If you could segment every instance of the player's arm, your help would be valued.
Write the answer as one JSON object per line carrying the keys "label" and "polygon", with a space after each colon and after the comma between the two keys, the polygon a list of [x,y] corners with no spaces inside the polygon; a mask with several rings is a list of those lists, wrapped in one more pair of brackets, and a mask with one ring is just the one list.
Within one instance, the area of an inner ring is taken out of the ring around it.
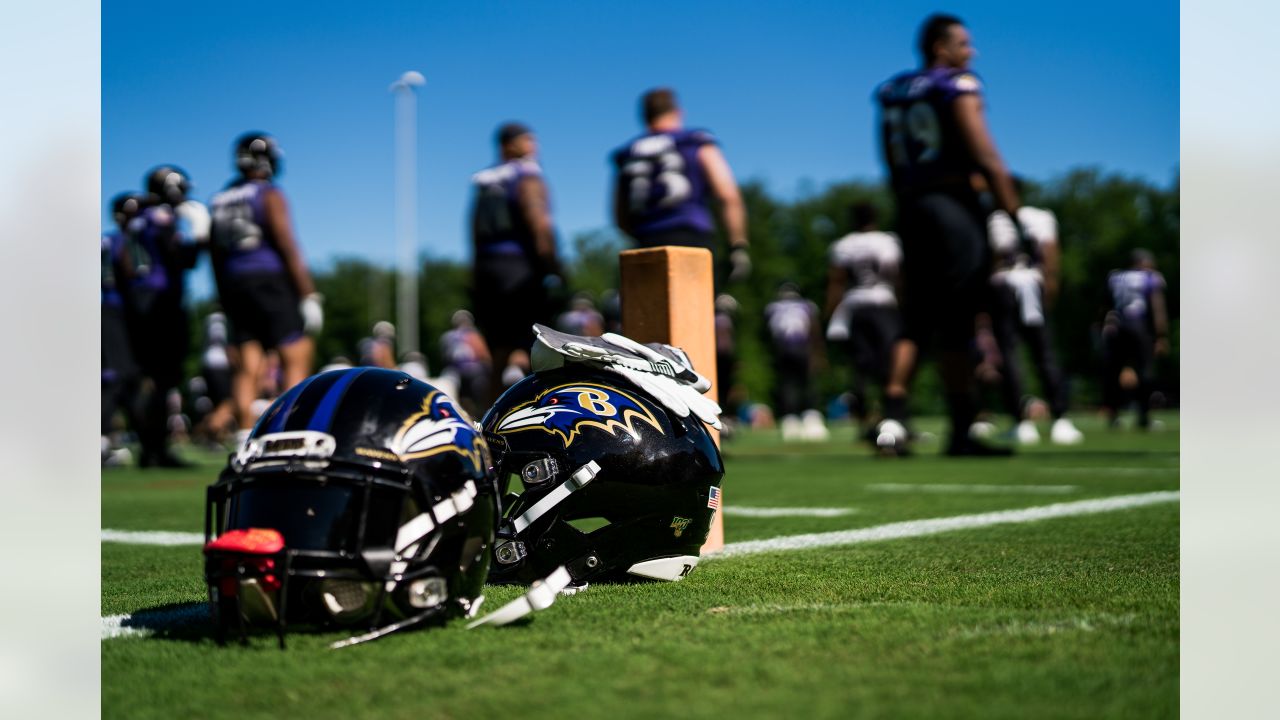
{"label": "player's arm", "polygon": [[720,202],[722,218],[726,228],[731,249],[747,248],[748,244],[745,205],[731,170],[720,149],[713,144],[708,143],[701,146],[698,151],[698,157],[713,193]]}
{"label": "player's arm", "polygon": [[1005,211],[1012,218],[1016,218],[1020,202],[1011,177],[988,129],[980,96],[974,93],[961,95],[954,100],[954,108],[957,125],[970,153],[993,193],[998,208]]}
{"label": "player's arm", "polygon": [[1163,286],[1158,286],[1151,292],[1151,303],[1152,317],[1156,339],[1154,348],[1157,355],[1166,355],[1169,351],[1167,306]]}
{"label": "player's arm", "polygon": [[1044,280],[1044,292],[1046,307],[1051,307],[1056,304],[1059,289],[1060,269],[1060,251],[1056,236],[1052,242],[1042,244],[1040,248],[1042,264],[1042,273]]}
{"label": "player's arm", "polygon": [[283,195],[278,189],[273,188],[264,193],[263,204],[266,223],[271,232],[296,291],[301,299],[315,294],[315,287],[308,269],[303,259],[292,229],[288,207]]}
{"label": "player's arm", "polygon": [[526,176],[519,181],[517,188],[517,198],[528,226],[533,232],[536,252],[547,269],[558,269],[554,229],[550,214],[545,181],[539,176]]}
{"label": "player's arm", "polygon": [[614,188],[612,199],[612,212],[615,225],[624,233],[631,237],[635,237],[629,211],[629,204],[628,189],[624,172],[620,169],[615,173]]}

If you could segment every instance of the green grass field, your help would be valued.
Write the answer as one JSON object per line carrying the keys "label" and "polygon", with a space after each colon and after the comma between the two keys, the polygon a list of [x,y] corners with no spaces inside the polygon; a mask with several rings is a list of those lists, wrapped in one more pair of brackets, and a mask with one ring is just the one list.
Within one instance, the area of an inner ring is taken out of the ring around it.
{"label": "green grass field", "polygon": [[[217,647],[198,614],[205,597],[199,547],[102,543],[102,615],[178,610],[195,619],[166,632],[102,640],[102,708],[104,717],[390,717],[394,718],[583,717],[637,718],[740,717],[1170,717],[1178,713],[1179,623],[1179,503],[1163,502],[1142,507],[850,545],[709,559],[682,583],[592,587],[515,626],[467,631],[458,623],[334,652],[325,647],[343,634],[291,635],[284,653],[265,635],[248,646]],[[744,432],[726,446],[725,506],[732,508],[845,508],[851,513],[833,517],[727,517],[728,543],[1178,489],[1178,416],[1166,412],[1159,432],[1106,431],[1087,418],[1079,423],[1089,439],[1079,447],[1036,446],[1011,459],[954,461],[935,456],[937,444],[923,444],[920,456],[904,461],[877,460],[838,426],[830,443],[782,446],[776,433]],[[102,482],[102,527],[115,530],[201,531],[204,488],[219,470],[220,458],[204,454],[201,468],[179,471],[106,470]],[[489,611],[518,595],[518,588],[487,589]]]}

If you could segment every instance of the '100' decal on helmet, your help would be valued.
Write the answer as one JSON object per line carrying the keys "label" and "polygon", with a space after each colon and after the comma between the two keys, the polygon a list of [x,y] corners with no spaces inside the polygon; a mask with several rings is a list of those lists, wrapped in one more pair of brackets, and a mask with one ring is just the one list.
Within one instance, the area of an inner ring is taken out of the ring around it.
{"label": "'100' decal on helmet", "polygon": [[502,434],[528,430],[539,430],[559,436],[567,449],[585,428],[599,429],[615,436],[620,430],[639,440],[636,421],[646,423],[659,432],[663,432],[661,425],[653,413],[628,394],[608,386],[591,383],[575,383],[556,387],[545,391],[532,401],[516,407],[499,420],[495,431]]}

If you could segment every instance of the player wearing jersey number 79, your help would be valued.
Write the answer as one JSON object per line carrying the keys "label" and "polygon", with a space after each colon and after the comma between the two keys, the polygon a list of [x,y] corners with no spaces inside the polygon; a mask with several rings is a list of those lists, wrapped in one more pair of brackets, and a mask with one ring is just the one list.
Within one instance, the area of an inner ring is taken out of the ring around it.
{"label": "player wearing jersey number 79", "polygon": [[645,93],[641,100],[641,113],[647,132],[612,153],[616,174],[613,201],[614,218],[618,228],[636,240],[639,247],[646,248],[668,245],[700,247],[715,251],[714,225],[708,206],[708,192],[717,198],[730,247],[730,281],[743,281],[750,273],[745,207],[733,175],[714,137],[708,131],[683,129],[683,114],[671,89],[659,88]]}

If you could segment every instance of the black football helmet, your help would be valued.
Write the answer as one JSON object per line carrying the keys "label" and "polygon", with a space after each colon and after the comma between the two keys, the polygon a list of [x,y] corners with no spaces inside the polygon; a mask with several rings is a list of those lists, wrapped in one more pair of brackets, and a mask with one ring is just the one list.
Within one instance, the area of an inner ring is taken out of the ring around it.
{"label": "black football helmet", "polygon": [[191,187],[191,183],[189,177],[185,171],[175,165],[161,165],[152,169],[145,178],[145,185],[147,192],[153,196],[156,202],[166,203],[172,206],[177,206],[186,200]]}
{"label": "black football helmet", "polygon": [[246,624],[274,625],[282,646],[288,625],[341,626],[366,631],[334,647],[370,640],[407,627],[474,614],[481,603],[498,513],[498,491],[486,443],[472,421],[442,392],[401,372],[375,368],[356,368],[315,374],[274,401],[207,494],[205,572],[220,643],[230,626],[246,638]]}
{"label": "black football helmet", "polygon": [[692,414],[682,419],[622,376],[575,362],[562,368],[532,374],[505,391],[481,422],[494,458],[501,488],[521,490],[507,495],[502,504],[505,510],[494,546],[489,582],[530,583],[563,564],[576,584],[643,578],[679,581],[696,566],[718,504],[723,465],[719,450],[704,424]]}
{"label": "black football helmet", "polygon": [[265,173],[268,179],[283,173],[283,153],[274,137],[262,132],[250,132],[242,135],[237,139],[235,151],[236,166],[241,173],[246,175],[251,172]]}
{"label": "black football helmet", "polygon": [[127,224],[147,207],[148,199],[147,195],[125,191],[114,196],[112,200],[112,210],[113,220],[119,228],[124,229]]}

